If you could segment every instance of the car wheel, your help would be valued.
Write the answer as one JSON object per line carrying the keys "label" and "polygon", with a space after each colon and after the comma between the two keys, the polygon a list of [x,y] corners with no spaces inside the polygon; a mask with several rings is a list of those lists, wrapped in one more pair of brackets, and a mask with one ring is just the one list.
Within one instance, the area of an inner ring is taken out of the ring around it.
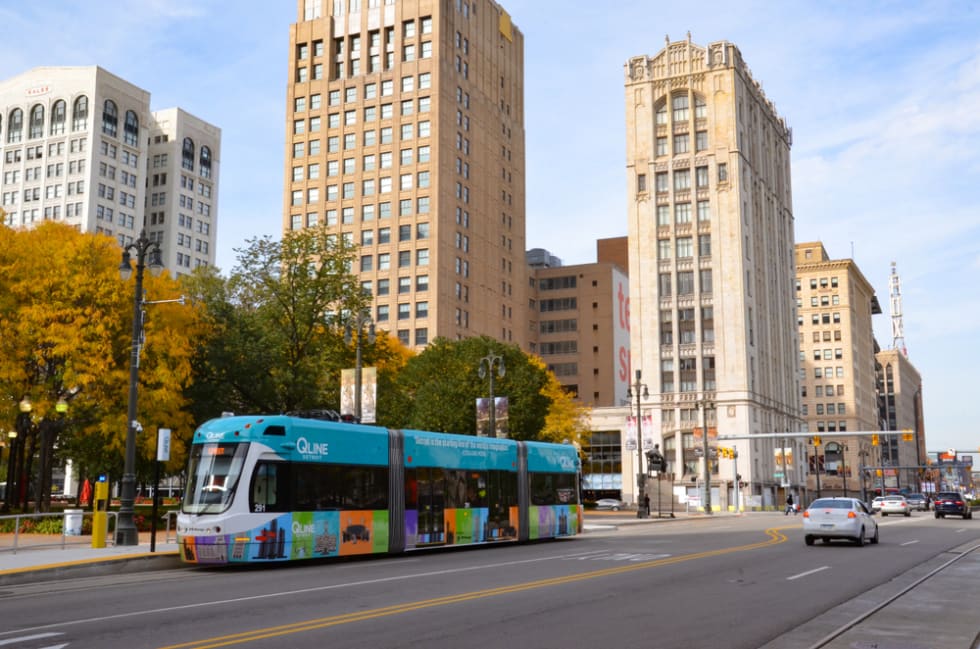
{"label": "car wheel", "polygon": [[940,518],[940,514],[937,512],[935,512],[934,515],[935,519],[939,519]]}
{"label": "car wheel", "polygon": [[875,545],[879,543],[879,531],[877,527],[876,526],[874,535],[871,540],[871,544]]}
{"label": "car wheel", "polygon": [[910,511],[906,511],[904,515],[907,517],[909,517],[911,516],[911,512]]}
{"label": "car wheel", "polygon": [[619,511],[620,508],[618,506],[614,506],[610,509],[612,509],[612,511]]}
{"label": "car wheel", "polygon": [[855,540],[857,546],[860,547],[864,546],[865,542],[865,530],[863,526]]}
{"label": "car wheel", "polygon": [[880,514],[884,517],[888,516],[888,513],[884,512],[883,512]]}
{"label": "car wheel", "polygon": [[972,519],[972,511],[966,515],[966,519]]}
{"label": "car wheel", "polygon": [[814,543],[814,537],[811,535],[806,535],[804,538],[805,544],[808,546],[812,546]]}

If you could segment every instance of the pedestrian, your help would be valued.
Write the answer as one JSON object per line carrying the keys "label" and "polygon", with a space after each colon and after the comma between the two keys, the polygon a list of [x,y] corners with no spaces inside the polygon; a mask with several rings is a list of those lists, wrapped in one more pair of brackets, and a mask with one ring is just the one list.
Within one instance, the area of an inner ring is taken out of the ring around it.
{"label": "pedestrian", "polygon": [[788,515],[792,511],[796,516],[797,511],[794,505],[794,499],[791,493],[787,494],[786,501],[786,508],[783,515]]}
{"label": "pedestrian", "polygon": [[648,494],[644,494],[644,506],[646,515],[649,516],[650,514],[650,498]]}

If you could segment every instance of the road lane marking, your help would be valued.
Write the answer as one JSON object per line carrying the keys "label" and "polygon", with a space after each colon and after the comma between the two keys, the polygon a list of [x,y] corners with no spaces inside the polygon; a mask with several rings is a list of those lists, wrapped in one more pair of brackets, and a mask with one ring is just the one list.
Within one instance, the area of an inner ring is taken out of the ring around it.
{"label": "road lane marking", "polygon": [[[671,557],[640,563],[625,565],[577,574],[544,579],[494,588],[393,605],[375,609],[342,614],[260,629],[165,646],[159,649],[211,649],[320,629],[430,608],[554,586],[561,586],[576,582],[695,560],[762,548],[786,542],[789,538],[775,527],[765,530],[768,540],[750,544]],[[241,598],[256,599],[259,597]]]}
{"label": "road lane marking", "polygon": [[15,645],[22,646],[17,643],[23,643],[28,641],[54,637],[57,636],[63,636],[65,633],[57,632],[51,632],[47,633],[43,633],[26,636],[23,636],[6,640],[0,640],[0,646],[7,645]]}
{"label": "road lane marking", "polygon": [[918,543],[920,541],[918,540],[910,540],[912,541],[905,542],[900,544],[900,546],[906,546]]}
{"label": "road lane marking", "polygon": [[821,567],[814,569],[801,573],[787,577],[786,580],[794,580],[800,578],[829,569],[829,566],[821,566]]}

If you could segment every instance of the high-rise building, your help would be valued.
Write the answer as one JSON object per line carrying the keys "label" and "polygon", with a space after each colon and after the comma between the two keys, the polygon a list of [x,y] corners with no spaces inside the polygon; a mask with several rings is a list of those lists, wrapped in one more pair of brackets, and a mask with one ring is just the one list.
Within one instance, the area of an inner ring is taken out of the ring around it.
{"label": "high-rise building", "polygon": [[[738,440],[721,444],[739,450],[738,472],[748,484],[742,495],[765,505],[782,500],[784,489],[798,489],[803,482],[805,449],[802,437],[774,438],[764,434],[800,432],[800,389],[794,285],[794,230],[790,176],[791,132],[749,70],[736,46],[723,40],[701,47],[688,39],[670,43],[656,55],[632,57],[625,66],[632,376],[639,372],[651,395],[640,404],[654,410],[654,435],[668,458],[668,471],[686,482],[703,474],[696,435],[707,424],[708,436],[739,436]],[[735,472],[732,460],[712,460],[712,507],[730,505]]]}
{"label": "high-rise building", "polygon": [[562,266],[560,259],[541,249],[534,249],[527,254],[531,275],[529,284],[530,292],[529,351],[538,354],[561,384],[584,405],[591,407],[615,406],[625,400],[628,380],[629,338],[628,320],[629,282],[623,269],[608,261]]}
{"label": "high-rise building", "polygon": [[837,495],[854,495],[868,487],[858,467],[873,465],[876,460],[871,436],[837,437],[837,433],[878,431],[878,408],[876,395],[875,350],[872,316],[882,312],[873,288],[852,259],[831,260],[820,241],[796,244],[796,299],[800,346],[799,351],[801,370],[801,406],[807,429],[821,444],[808,447],[809,489],[817,489],[817,474],[820,474],[822,493]]}
{"label": "high-rise building", "polygon": [[878,486],[883,482],[885,488],[909,489],[922,492],[922,481],[925,470],[921,471],[927,460],[921,376],[904,352],[904,347],[879,351],[875,356],[877,365],[879,410],[883,430],[897,432],[880,438],[876,456],[882,468]]}
{"label": "high-rise building", "polygon": [[12,227],[30,227],[45,220],[62,221],[82,231],[107,234],[127,246],[146,228],[148,237],[161,244],[165,265],[174,275],[214,263],[215,251],[220,130],[178,109],[150,112],[150,93],[98,67],[39,67],[0,83],[0,205],[6,214],[5,223]]}
{"label": "high-rise building", "polygon": [[523,37],[503,8],[490,0],[349,0],[345,1],[297,0],[298,20],[290,29],[283,231],[321,226],[360,246],[356,270],[364,291],[373,295],[372,316],[378,327],[395,334],[402,343],[419,349],[437,336],[453,339],[486,335],[527,348],[527,270],[525,262],[523,57]]}

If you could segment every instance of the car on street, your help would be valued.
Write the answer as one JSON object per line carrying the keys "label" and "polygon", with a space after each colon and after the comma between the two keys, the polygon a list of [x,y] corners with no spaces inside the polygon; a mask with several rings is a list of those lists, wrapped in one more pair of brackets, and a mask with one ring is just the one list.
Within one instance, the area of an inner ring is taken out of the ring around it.
{"label": "car on street", "polygon": [[914,511],[929,511],[929,499],[924,494],[918,493],[911,493],[906,495],[906,499]]}
{"label": "car on street", "polygon": [[881,510],[881,506],[885,498],[886,497],[881,496],[874,498],[872,502],[870,507],[872,512],[877,512]]}
{"label": "car on street", "polygon": [[817,538],[827,543],[835,539],[844,539],[853,541],[859,546],[863,546],[867,540],[874,545],[879,541],[878,525],[867,505],[858,498],[831,497],[814,500],[803,514],[803,523],[804,541],[807,546],[812,546]]}
{"label": "car on street", "polygon": [[607,499],[599,499],[596,503],[596,510],[607,510],[618,511],[625,508],[626,504],[622,501],[615,499],[605,498]]}
{"label": "car on street", "polygon": [[938,492],[933,503],[933,507],[935,518],[944,518],[948,515],[960,516],[964,519],[972,519],[972,510],[969,502],[960,492]]}
{"label": "car on street", "polygon": [[890,495],[885,497],[881,505],[880,510],[881,516],[886,516],[890,514],[899,514],[907,517],[911,516],[911,506],[903,495]]}

